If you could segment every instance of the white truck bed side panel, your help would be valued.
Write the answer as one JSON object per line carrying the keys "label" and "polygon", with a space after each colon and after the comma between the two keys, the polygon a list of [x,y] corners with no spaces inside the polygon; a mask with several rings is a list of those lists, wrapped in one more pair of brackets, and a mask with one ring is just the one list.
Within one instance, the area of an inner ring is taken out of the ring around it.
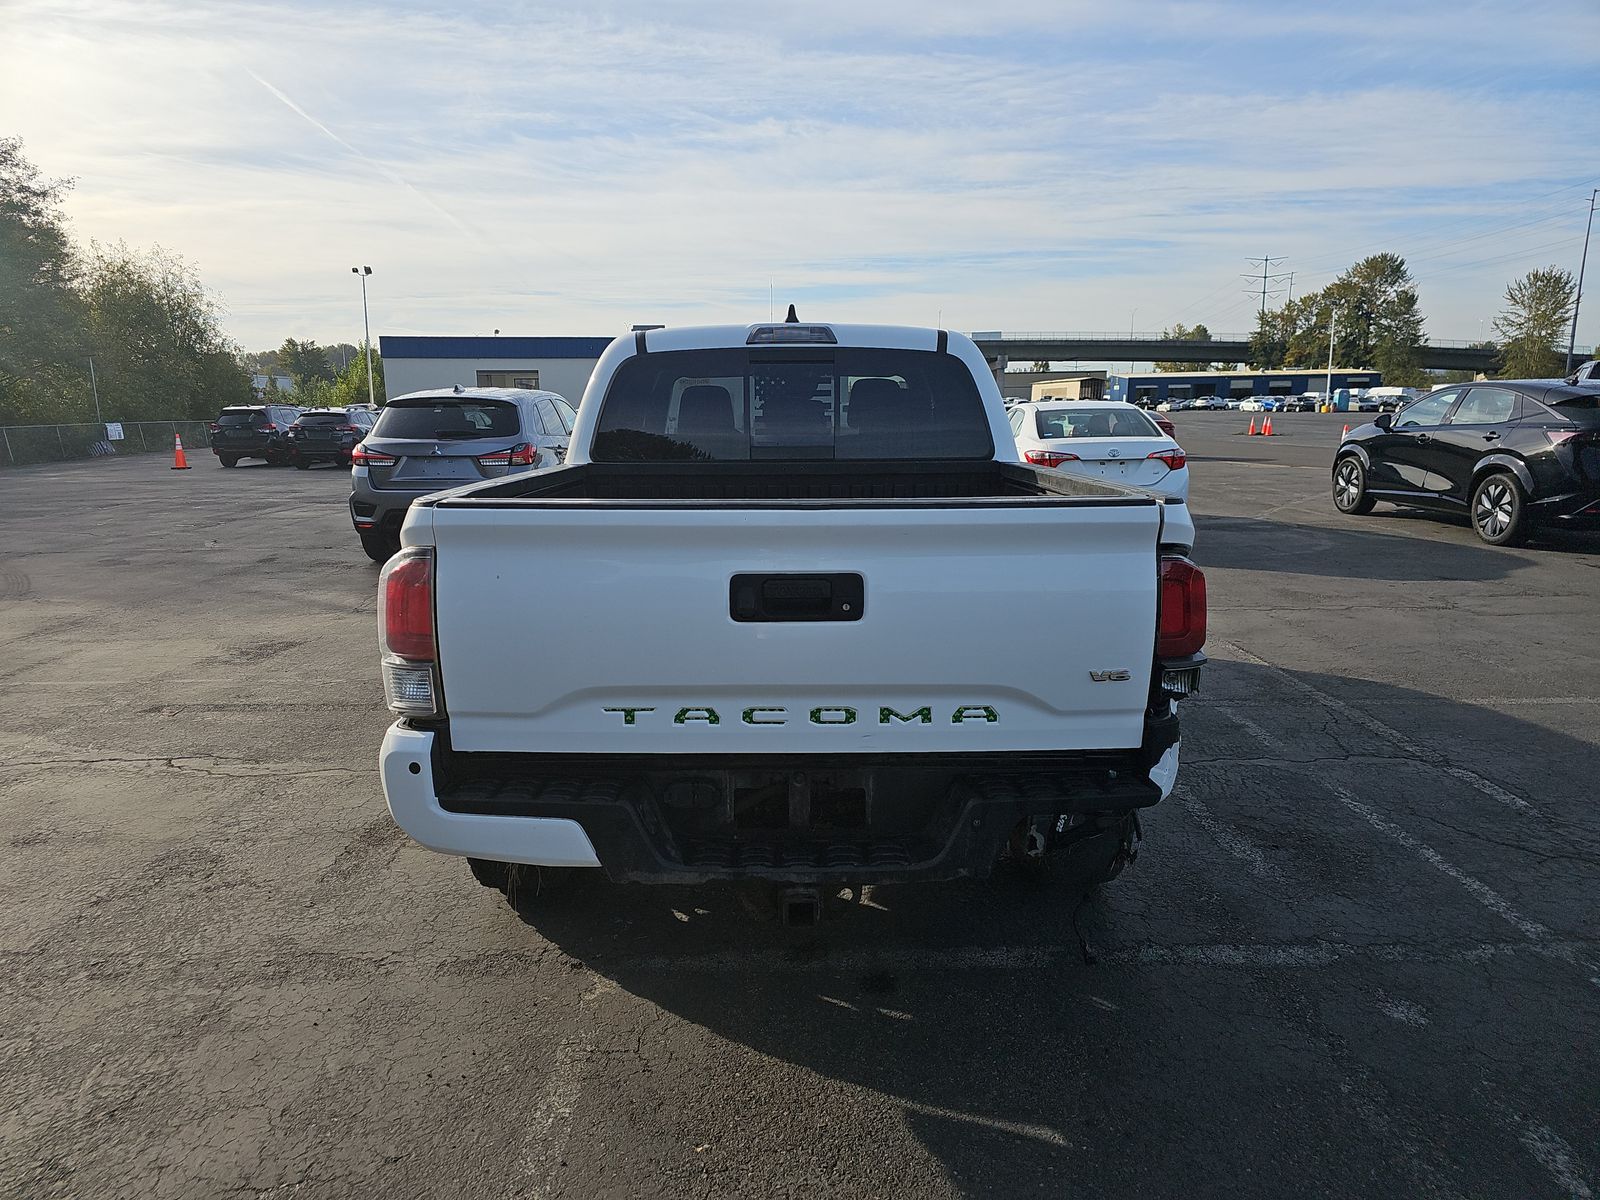
{"label": "white truck bed side panel", "polygon": [[[1140,745],[1153,649],[1158,505],[986,506],[956,504],[938,508],[796,508],[441,505],[433,510],[440,664],[453,744],[457,750],[584,754],[927,752],[1129,748]],[[859,572],[865,580],[865,613],[859,622],[739,623],[730,617],[729,578],[742,572]]]}

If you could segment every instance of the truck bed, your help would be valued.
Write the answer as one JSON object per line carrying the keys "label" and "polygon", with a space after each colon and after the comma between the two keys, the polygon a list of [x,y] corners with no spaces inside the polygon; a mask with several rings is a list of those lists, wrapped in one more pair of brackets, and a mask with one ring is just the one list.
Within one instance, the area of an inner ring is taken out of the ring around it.
{"label": "truck bed", "polygon": [[752,462],[615,463],[574,465],[529,472],[418,502],[424,504],[491,506],[532,502],[776,502],[895,501],[928,502],[960,501],[1088,504],[1149,504],[1160,500],[1143,491],[1012,463],[838,462],[798,463]]}

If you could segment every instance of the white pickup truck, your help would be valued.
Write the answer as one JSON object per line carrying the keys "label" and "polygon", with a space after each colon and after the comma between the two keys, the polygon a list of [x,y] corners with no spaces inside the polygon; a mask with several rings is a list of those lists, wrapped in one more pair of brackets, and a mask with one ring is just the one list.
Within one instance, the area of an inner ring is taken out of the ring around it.
{"label": "white pickup truck", "polygon": [[652,330],[617,339],[600,358],[579,409],[565,464],[446,491],[414,502],[379,586],[383,678],[394,722],[381,747],[382,782],[394,820],[423,846],[468,858],[480,882],[528,893],[529,868],[600,868],[619,881],[768,880],[791,887],[798,921],[808,888],[988,875],[998,859],[1063,857],[1106,880],[1132,855],[1140,811],[1169,795],[1178,769],[1177,700],[1198,686],[1206,619],[1204,577],[1187,557],[1194,532],[1186,507],[1116,481],[1067,475],[1020,462],[993,375],[968,337],[925,328],[789,323]]}

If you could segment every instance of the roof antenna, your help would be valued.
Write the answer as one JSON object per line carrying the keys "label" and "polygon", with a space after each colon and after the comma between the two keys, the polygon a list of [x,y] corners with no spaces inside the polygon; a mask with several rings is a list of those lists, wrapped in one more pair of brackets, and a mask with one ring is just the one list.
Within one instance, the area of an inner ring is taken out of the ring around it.
{"label": "roof antenna", "polygon": [[461,394],[463,391],[462,384],[456,383],[453,390],[455,394]]}
{"label": "roof antenna", "polygon": [[798,318],[795,306],[792,302],[788,308],[787,316],[784,323],[798,323]]}

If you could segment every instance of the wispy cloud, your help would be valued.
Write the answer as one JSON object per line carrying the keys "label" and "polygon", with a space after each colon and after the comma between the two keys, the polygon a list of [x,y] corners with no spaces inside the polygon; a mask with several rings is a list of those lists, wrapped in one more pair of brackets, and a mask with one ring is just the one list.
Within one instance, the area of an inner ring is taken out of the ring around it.
{"label": "wispy cloud", "polygon": [[1435,335],[1475,337],[1510,275],[1576,254],[1591,168],[1553,133],[1563,115],[1596,112],[1600,91],[1586,60],[1600,33],[1594,0],[1546,0],[1529,6],[1352,0],[1338,6],[1029,0],[992,4],[825,0],[761,10],[727,0],[668,6],[631,0],[571,7],[469,2],[445,13],[424,6],[21,0],[7,10],[13,69],[0,79],[0,105],[46,172],[81,178],[70,208],[83,234],[166,244],[193,258],[228,301],[236,334],[251,346],[294,335],[348,338],[358,317],[347,265],[373,263],[373,323],[385,331],[605,332],[634,319],[741,319],[766,313],[769,280],[830,318],[932,321],[938,310],[955,327],[1079,327],[1201,320],[1217,328],[1248,325],[1254,307],[1239,276],[1246,256],[1284,255],[1298,291],[1322,283],[1361,251],[1389,248],[1412,258]]}

